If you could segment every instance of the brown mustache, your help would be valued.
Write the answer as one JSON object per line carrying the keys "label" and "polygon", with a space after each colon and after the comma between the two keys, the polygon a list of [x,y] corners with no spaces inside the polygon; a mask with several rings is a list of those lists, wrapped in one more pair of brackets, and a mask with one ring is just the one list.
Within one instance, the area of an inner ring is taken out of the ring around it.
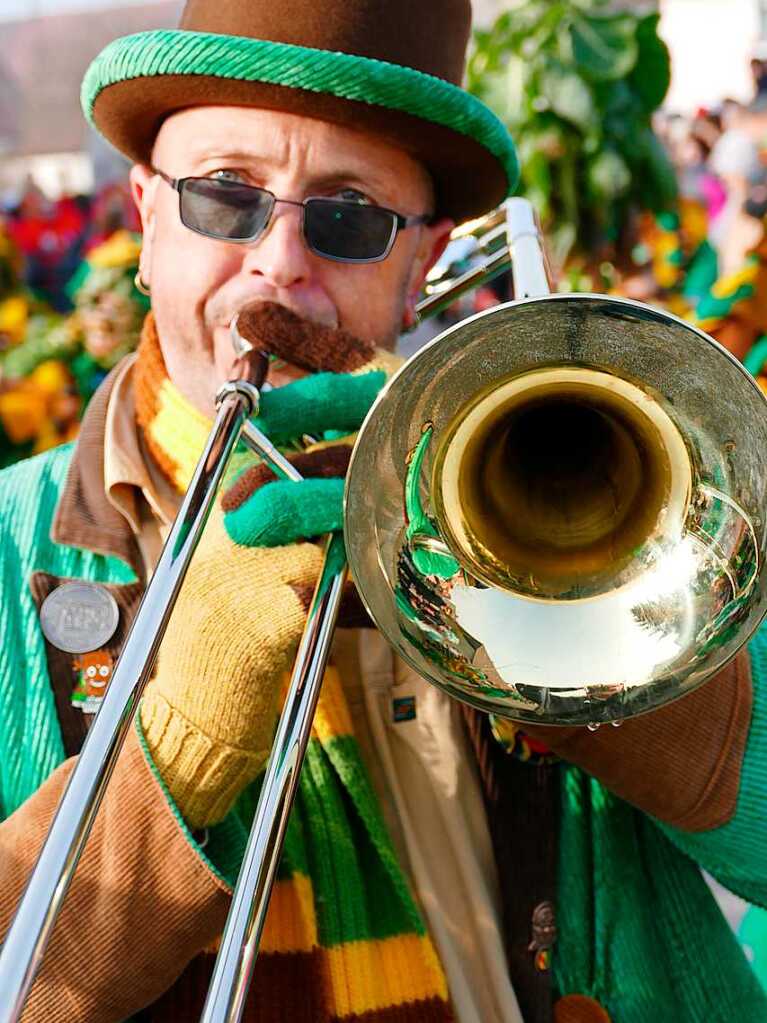
{"label": "brown mustache", "polygon": [[257,348],[311,372],[352,372],[370,361],[375,351],[375,344],[363,341],[343,329],[319,325],[297,315],[280,304],[269,302],[259,303],[243,309],[239,314],[237,327],[241,335]]}

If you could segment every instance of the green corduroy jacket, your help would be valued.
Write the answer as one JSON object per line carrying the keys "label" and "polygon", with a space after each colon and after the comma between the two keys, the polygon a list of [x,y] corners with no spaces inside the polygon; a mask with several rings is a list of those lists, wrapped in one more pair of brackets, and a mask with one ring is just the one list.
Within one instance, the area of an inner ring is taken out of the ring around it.
{"label": "green corduroy jacket", "polygon": [[[559,991],[593,996],[607,1009],[615,1023],[767,1023],[767,1000],[702,876],[702,867],[739,896],[759,905],[767,905],[767,627],[762,627],[750,644],[754,689],[753,716],[743,764],[736,813],[726,825],[707,831],[688,834],[662,824],[625,803],[577,768],[562,763],[561,835],[559,848],[558,939],[554,952],[554,970]],[[52,542],[49,533],[73,450],[70,444],[0,472],[0,816],[6,817],[31,796],[65,756],[36,607],[28,583],[33,571],[114,584],[136,583],[135,571],[123,560]],[[243,850],[232,847],[232,836],[241,832],[225,824],[227,874]],[[222,843],[212,841],[205,852],[209,853]]]}

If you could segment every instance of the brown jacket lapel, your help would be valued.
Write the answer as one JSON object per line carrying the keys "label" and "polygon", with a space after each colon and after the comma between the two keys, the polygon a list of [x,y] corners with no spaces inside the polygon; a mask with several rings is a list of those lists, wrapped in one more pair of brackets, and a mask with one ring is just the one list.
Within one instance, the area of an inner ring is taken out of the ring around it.
{"label": "brown jacket lapel", "polygon": [[[107,410],[118,366],[110,374],[97,391],[87,409],[70,465],[65,485],[51,525],[51,538],[55,543],[82,548],[104,555],[117,557],[131,565],[139,579],[144,579],[144,568],[138,546],[128,523],[107,499],[104,486],[104,444]],[[71,705],[71,697],[75,679],[72,655],[55,647],[45,639],[47,663],[66,755],[78,754],[92,718]],[[115,597],[120,611],[118,628],[106,648],[115,661],[134,618],[144,587],[144,581],[126,585],[100,584]],[[43,572],[35,572],[28,582],[39,613],[44,599],[62,583],[72,581]]]}
{"label": "brown jacket lapel", "polygon": [[144,566],[137,543],[128,523],[109,501],[105,493],[104,478],[104,441],[108,406],[115,378],[122,364],[118,364],[94,395],[86,412],[70,466],[65,486],[55,514],[51,530],[51,537],[54,542],[120,558],[133,568],[138,578],[145,578]]}

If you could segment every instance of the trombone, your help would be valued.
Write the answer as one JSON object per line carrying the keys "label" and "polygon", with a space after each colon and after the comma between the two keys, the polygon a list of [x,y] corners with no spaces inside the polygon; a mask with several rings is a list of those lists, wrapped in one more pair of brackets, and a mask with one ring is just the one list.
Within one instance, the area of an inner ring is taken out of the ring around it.
{"label": "trombone", "polygon": [[[470,705],[524,722],[598,726],[653,709],[696,688],[728,662],[759,625],[767,608],[765,572],[767,481],[762,465],[767,439],[766,398],[739,363],[707,335],[669,314],[631,301],[598,295],[552,294],[541,239],[530,203],[514,198],[493,214],[477,246],[485,259],[448,284],[443,266],[435,271],[420,316],[434,313],[512,264],[515,299],[446,330],[407,362],[378,398],[358,435],[347,478],[344,534],[352,575],[370,615],[398,653],[428,680]],[[258,407],[258,390],[245,379],[224,386],[212,433],[7,936],[0,960],[0,1023],[17,1021],[145,682],[226,463],[239,435],[274,468],[296,479],[297,473],[246,418]],[[204,1023],[235,1021],[241,1017],[341,598],[346,567],[339,539],[327,539],[326,558],[309,613],[202,1017]],[[247,377],[256,355],[239,341],[235,322],[232,333]],[[456,245],[474,245],[462,231]]]}

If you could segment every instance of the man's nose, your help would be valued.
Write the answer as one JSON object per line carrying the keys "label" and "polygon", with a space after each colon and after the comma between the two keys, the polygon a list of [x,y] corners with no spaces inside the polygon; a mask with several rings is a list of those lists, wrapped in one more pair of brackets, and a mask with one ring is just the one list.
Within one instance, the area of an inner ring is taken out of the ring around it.
{"label": "man's nose", "polygon": [[265,233],[248,246],[243,265],[245,271],[263,277],[277,288],[286,288],[308,281],[311,271],[311,256],[304,242],[302,234],[302,210],[298,207],[278,203]]}

